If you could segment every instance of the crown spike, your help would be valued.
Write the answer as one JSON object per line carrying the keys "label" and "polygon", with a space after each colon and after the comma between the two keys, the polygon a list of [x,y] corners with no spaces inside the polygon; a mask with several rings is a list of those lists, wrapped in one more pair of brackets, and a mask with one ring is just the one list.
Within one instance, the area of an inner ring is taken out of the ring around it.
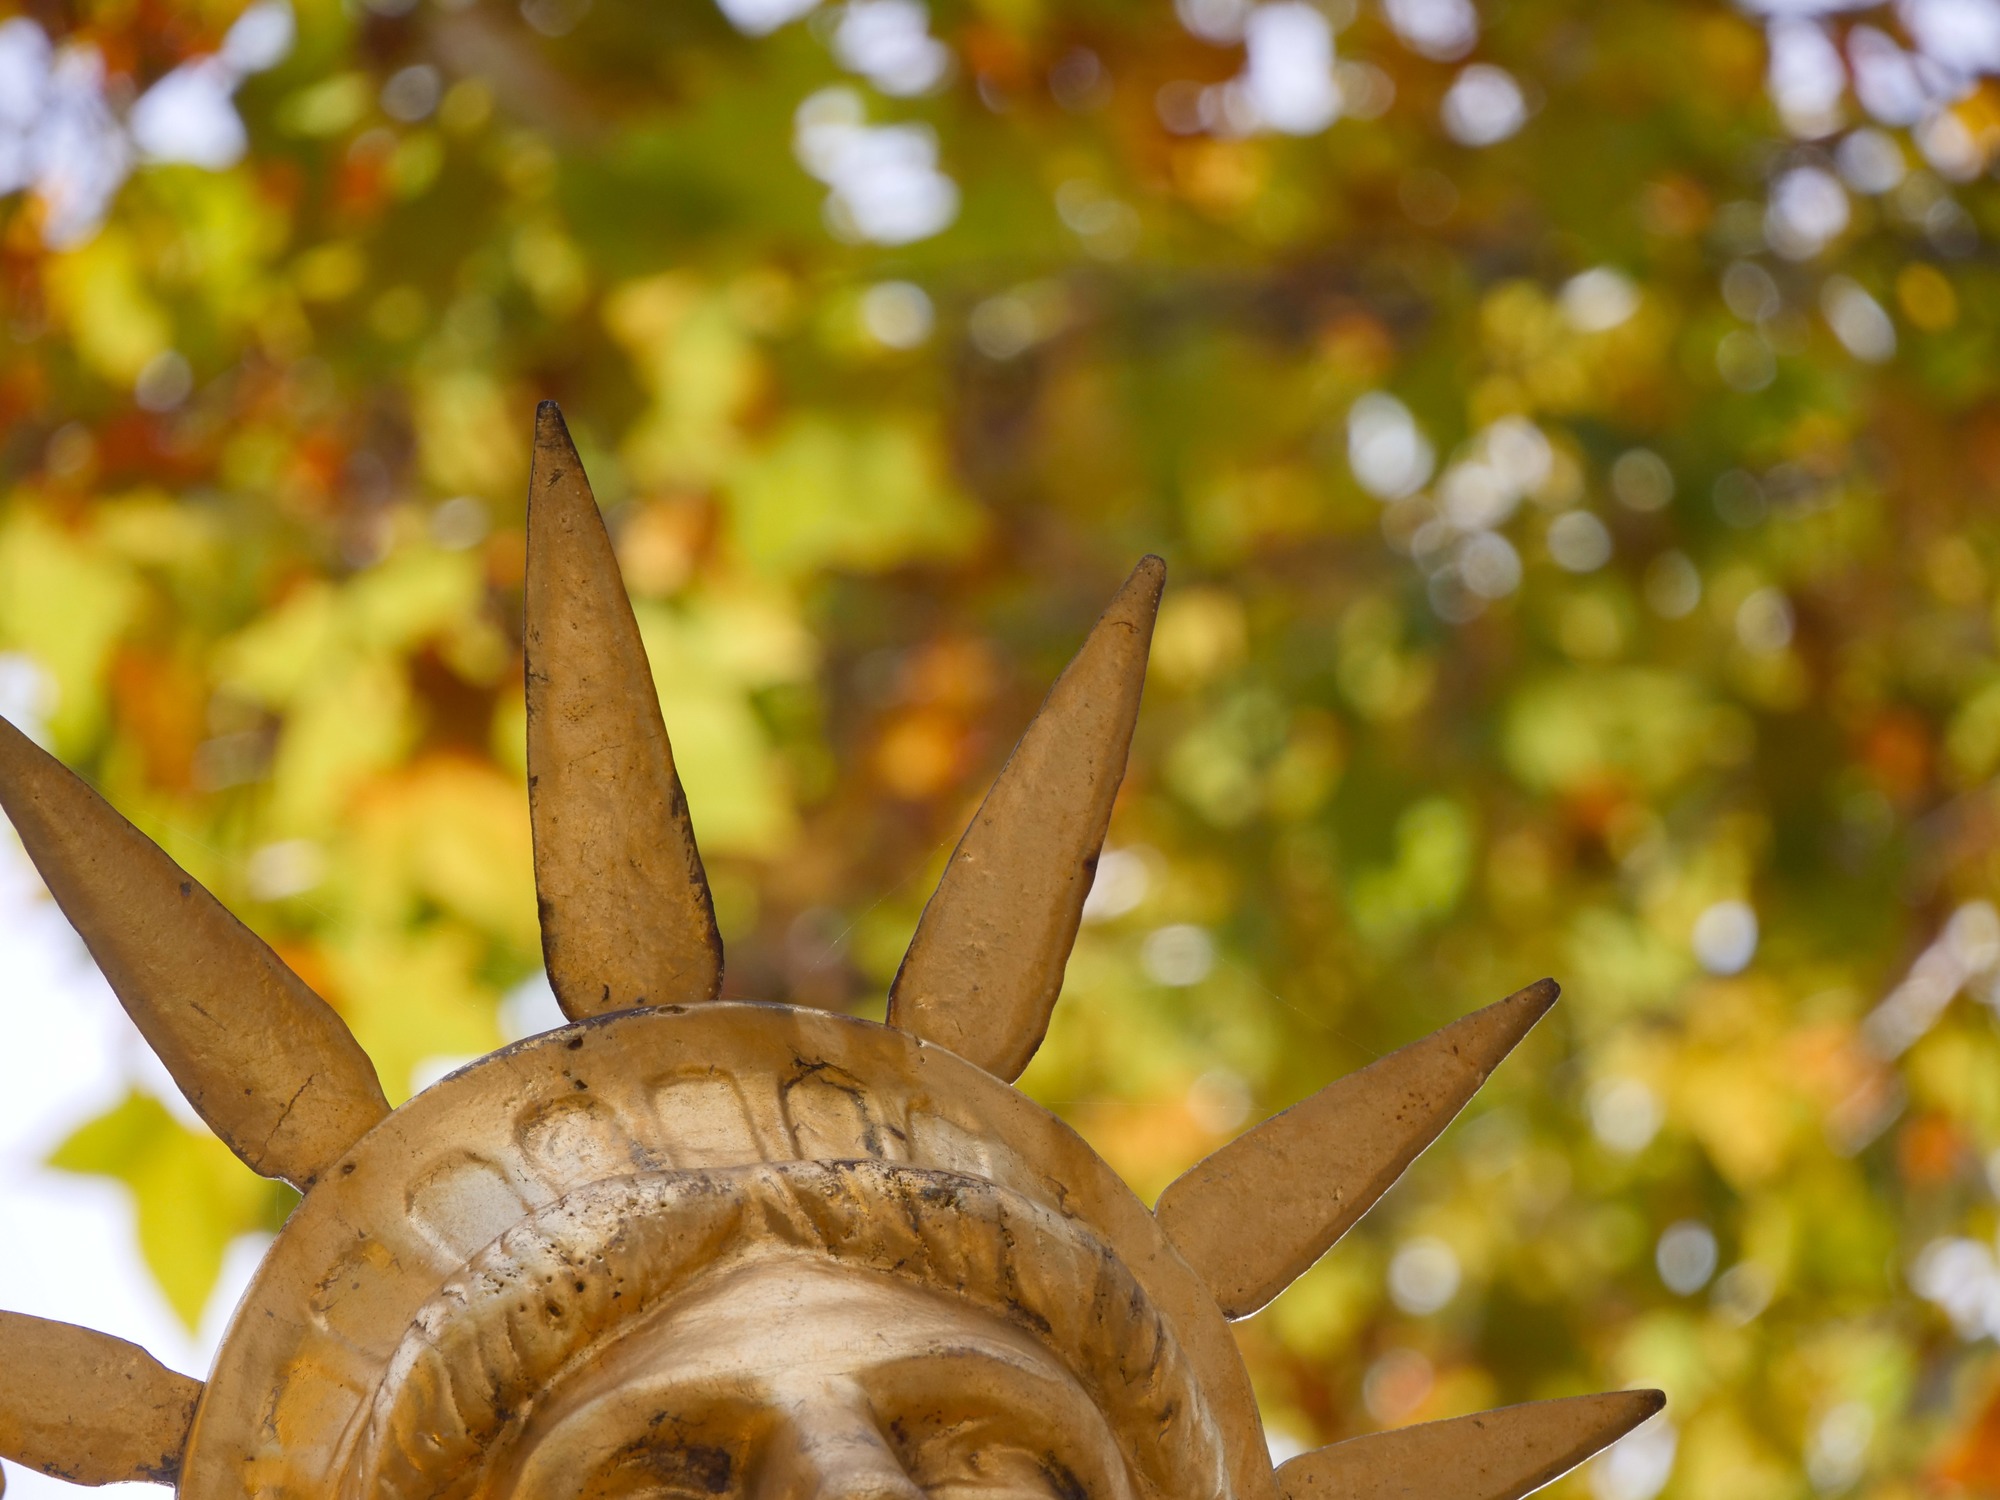
{"label": "crown spike", "polygon": [[889,1024],[954,1051],[1006,1081],[1018,1078],[1045,1036],[1125,767],[1141,696],[1149,647],[1165,576],[1165,562],[1150,554],[1141,560],[1050,692],[967,829],[925,911],[889,994]]}
{"label": "crown spike", "polygon": [[59,906],[78,932],[127,1012],[204,1121],[252,1170],[306,1188],[389,1110],[374,1068],[337,1013],[289,969],[267,945],[85,783],[10,724],[0,719],[0,803]]}
{"label": "crown spike", "polygon": [[1280,1467],[1277,1476],[1281,1500],[1495,1500],[1521,1500],[1629,1432],[1664,1407],[1665,1397],[1657,1390],[1638,1390],[1530,1403],[1345,1441],[1298,1456]]}
{"label": "crown spike", "polygon": [[137,1345],[76,1325],[0,1311],[0,1456],[74,1483],[93,1486],[130,1481],[174,1483],[203,1383],[165,1368]]}
{"label": "crown spike", "polygon": [[538,409],[529,505],[524,636],[530,807],[544,952],[551,984],[566,1015],[575,1020],[636,1006],[714,999],[721,989],[723,954],[710,894],[643,645],[607,531],[559,408],[547,400]]}
{"label": "crown spike", "polygon": [[1214,1291],[1225,1315],[1242,1318],[1262,1307],[1314,1263],[1367,1211],[1457,1114],[1494,1068],[1554,1003],[1559,987],[1547,978],[1335,1082],[1216,1151],[1167,1187],[1155,1212],[1177,1248]]}

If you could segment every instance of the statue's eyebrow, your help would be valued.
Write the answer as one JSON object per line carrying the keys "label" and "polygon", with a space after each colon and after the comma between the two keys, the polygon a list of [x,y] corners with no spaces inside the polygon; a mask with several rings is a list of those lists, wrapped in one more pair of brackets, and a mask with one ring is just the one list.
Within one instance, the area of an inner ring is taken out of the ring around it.
{"label": "statue's eyebrow", "polygon": [[[1022,1447],[1042,1460],[1061,1462],[1074,1483],[1073,1469],[1084,1470],[1083,1494],[1103,1500],[1118,1493],[1133,1493],[1126,1455],[1120,1453],[1116,1479],[1090,1460],[1099,1453],[1117,1450],[1116,1439],[1095,1401],[1051,1353],[1034,1360],[1027,1351],[998,1340],[975,1337],[956,1339],[888,1361],[867,1372],[859,1381],[875,1408],[876,1421],[893,1441],[908,1442],[907,1422],[922,1415],[928,1402],[966,1413],[973,1421],[1026,1414],[1034,1419],[1032,1429],[1023,1434]],[[1017,1403],[995,1400],[991,1391],[970,1392],[962,1374],[968,1358],[1027,1377],[1036,1399]],[[939,1370],[956,1372],[959,1378],[947,1382],[937,1379]],[[1092,1434],[1082,1416],[1087,1412],[1101,1431]]]}

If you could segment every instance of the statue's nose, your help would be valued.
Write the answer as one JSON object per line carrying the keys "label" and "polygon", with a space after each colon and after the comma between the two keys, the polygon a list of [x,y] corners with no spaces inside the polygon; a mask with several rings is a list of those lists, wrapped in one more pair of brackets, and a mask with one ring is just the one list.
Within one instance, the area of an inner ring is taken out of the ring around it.
{"label": "statue's nose", "polygon": [[755,1500],[925,1500],[924,1491],[910,1478],[897,1451],[878,1426],[860,1390],[830,1390],[793,1406],[767,1448]]}

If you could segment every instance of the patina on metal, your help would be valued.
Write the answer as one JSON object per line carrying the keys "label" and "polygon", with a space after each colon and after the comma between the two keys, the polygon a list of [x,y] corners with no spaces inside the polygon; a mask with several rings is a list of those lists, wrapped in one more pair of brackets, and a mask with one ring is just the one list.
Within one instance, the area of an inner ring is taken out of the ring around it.
{"label": "patina on metal", "polygon": [[1044,704],[955,852],[895,983],[886,1025],[789,1005],[717,1000],[723,958],[694,834],[615,557],[559,413],[538,414],[526,618],[531,798],[546,958],[569,1024],[487,1056],[389,1112],[368,1062],[337,1015],[160,850],[21,734],[0,726],[0,803],[131,1014],[203,1117],[253,1168],[306,1189],[247,1290],[204,1385],[105,1335],[19,1315],[0,1315],[0,1455],[82,1483],[169,1481],[194,1500],[604,1500],[620,1497],[901,1500],[979,1492],[1024,1500],[1517,1500],[1659,1410],[1657,1391],[1549,1401],[1340,1443],[1274,1468],[1229,1320],[1255,1311],[1327,1251],[1430,1143],[1557,996],[1545,980],[1331,1086],[1197,1164],[1150,1211],[1076,1134],[1011,1086],[1046,1031],[1129,750],[1165,566],[1143,559]]}

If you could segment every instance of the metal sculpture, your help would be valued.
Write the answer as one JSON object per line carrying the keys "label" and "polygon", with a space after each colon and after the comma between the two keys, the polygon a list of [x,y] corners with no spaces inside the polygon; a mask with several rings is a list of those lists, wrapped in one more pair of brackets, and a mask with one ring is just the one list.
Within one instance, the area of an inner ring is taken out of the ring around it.
{"label": "metal sculpture", "polygon": [[1544,980],[1328,1087],[1197,1164],[1148,1210],[1072,1131],[1011,1087],[1045,1033],[1127,757],[1165,568],[1143,559],[1052,691],[958,846],[893,985],[886,1025],[791,1006],[718,1001],[723,949],[650,674],[607,535],[560,414],[546,402],[537,417],[525,598],[529,784],[546,965],[569,1024],[489,1055],[390,1111],[369,1061],[336,1014],[243,925],[69,771],[0,722],[0,805],[128,1011],[204,1120],[250,1166],[305,1193],[247,1290],[205,1385],[166,1370],[128,1343],[69,1325],[0,1313],[0,1455],[84,1484],[156,1479],[197,1500],[610,1500],[616,1496],[893,1500],[981,1495],[1077,1500],[1516,1500],[1657,1411],[1656,1391],[1546,1401],[1344,1442],[1273,1467],[1229,1321],[1255,1311],[1328,1250],[1426,1147],[1557,996]]}

